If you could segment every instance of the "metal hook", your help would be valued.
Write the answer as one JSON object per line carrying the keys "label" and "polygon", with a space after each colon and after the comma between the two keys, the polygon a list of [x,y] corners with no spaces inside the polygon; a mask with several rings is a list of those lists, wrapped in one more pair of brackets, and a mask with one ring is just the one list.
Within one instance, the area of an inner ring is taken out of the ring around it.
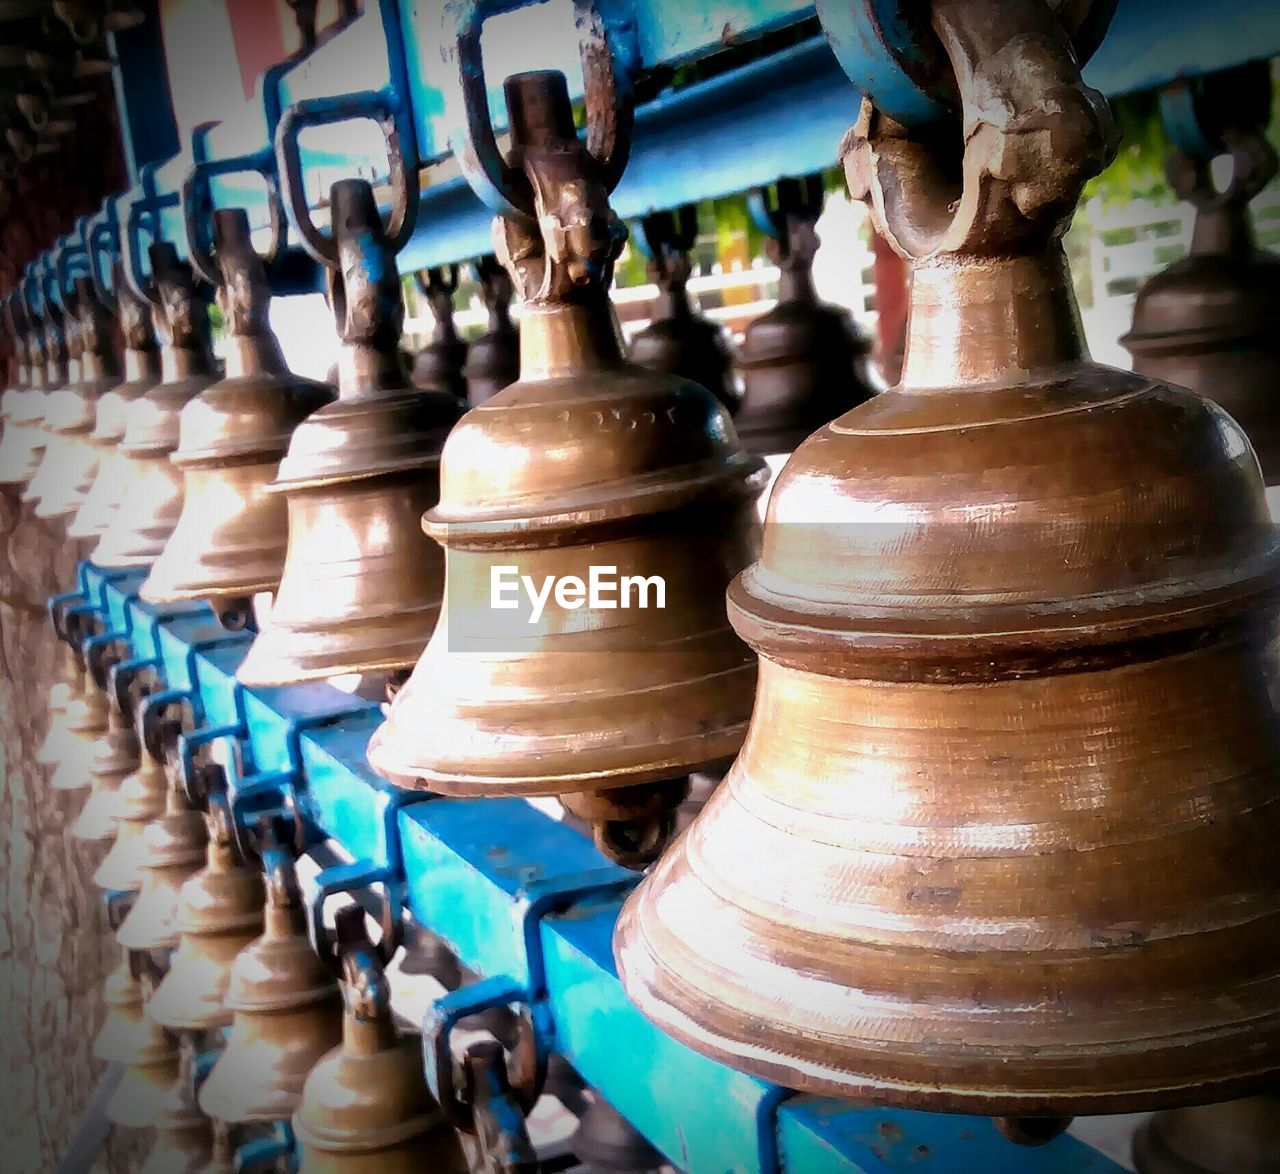
{"label": "metal hook", "polygon": [[193,164],[184,180],[180,196],[188,255],[193,268],[202,279],[214,286],[222,285],[222,280],[214,254],[213,216],[215,209],[210,182],[211,177],[242,172],[256,172],[266,182],[270,243],[265,253],[261,254],[264,265],[268,265],[281,254],[287,239],[287,224],[272,155],[258,153],[221,160],[202,160]]}

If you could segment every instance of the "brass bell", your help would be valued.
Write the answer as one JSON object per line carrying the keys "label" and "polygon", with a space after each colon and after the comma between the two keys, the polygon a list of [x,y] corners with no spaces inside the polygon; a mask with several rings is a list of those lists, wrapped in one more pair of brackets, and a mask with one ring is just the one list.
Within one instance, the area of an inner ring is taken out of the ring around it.
{"label": "brass bell", "polygon": [[413,1174],[424,1169],[446,1174],[465,1174],[468,1168],[460,1143],[426,1085],[420,1041],[398,1034],[390,1010],[390,985],[373,950],[364,939],[364,910],[356,906],[341,910],[338,920],[345,1006],[341,1045],[317,1063],[306,1080],[301,1102],[292,1122],[302,1153],[299,1174]]}
{"label": "brass bell", "polygon": [[744,396],[734,424],[746,448],[761,455],[788,454],[815,430],[873,395],[866,368],[872,344],[844,309],[818,300],[811,270],[819,242],[814,226],[822,210],[824,192],[821,176],[783,179],[776,186],[776,204],[766,207],[776,235],[770,239],[769,250],[780,271],[778,304],[747,325],[739,355]]}
{"label": "brass bell", "polygon": [[83,673],[75,650],[66,640],[59,640],[55,653],[55,679],[50,689],[46,707],[50,715],[50,721],[44,738],[35,756],[36,763],[45,766],[56,766],[64,752],[69,736],[66,726],[66,715],[71,703],[81,697],[82,679]]}
{"label": "brass bell", "polygon": [[1217,100],[1228,105],[1233,122],[1223,151],[1229,151],[1235,166],[1229,186],[1220,193],[1215,186],[1209,160],[1174,152],[1166,171],[1177,196],[1194,204],[1196,214],[1189,255],[1149,279],[1137,293],[1132,330],[1121,341],[1133,357],[1136,372],[1192,389],[1222,405],[1245,431],[1258,455],[1267,485],[1280,484],[1280,407],[1276,393],[1280,378],[1280,314],[1276,306],[1276,291],[1280,286],[1280,256],[1257,247],[1248,209],[1249,203],[1275,175],[1278,159],[1264,132],[1272,105],[1269,69],[1260,61],[1261,86],[1247,84],[1251,66],[1217,75]]}
{"label": "brass bell", "polygon": [[108,526],[103,531],[91,558],[96,565],[111,567],[147,566],[160,556],[179,519],[183,501],[182,474],[170,459],[179,444],[179,421],[182,409],[216,379],[209,347],[209,322],[205,303],[196,292],[190,266],[179,261],[173,244],[163,241],[150,247],[151,265],[157,296],[152,312],[154,328],[161,341],[161,381],[128,407],[125,435],[117,451],[131,462],[131,474]]}
{"label": "brass bell", "polygon": [[876,229],[915,267],[903,381],[816,432],[791,458],[772,491],[761,559],[729,588],[730,619],[761,657],[756,709],[741,755],[699,816],[625,903],[613,939],[619,974],[630,999],[655,1023],[696,1050],[794,1090],[976,1115],[1045,1117],[1132,1111],[1249,1094],[1280,1075],[1280,723],[1269,695],[1267,642],[1280,598],[1280,553],[1249,444],[1224,411],[1194,394],[1089,361],[1061,239],[1085,181],[1106,166],[1117,141],[1104,99],[1083,84],[1068,35],[1042,0],[933,0],[932,25],[953,66],[967,125],[953,172],[937,160],[938,127],[912,132],[865,100],[844,154],[851,192],[869,200]]}
{"label": "brass bell", "polygon": [[108,730],[98,741],[89,765],[90,793],[85,805],[69,829],[69,834],[75,839],[91,842],[104,841],[115,837],[120,803],[120,791],[124,780],[140,767],[140,752],[137,735],[115,707],[108,707]]}
{"label": "brass bell", "polygon": [[108,704],[105,694],[93,678],[87,665],[82,675],[81,695],[69,702],[64,718],[65,736],[60,745],[60,752],[50,783],[52,789],[64,791],[77,790],[89,787],[92,781],[90,771],[98,740],[108,732]]}
{"label": "brass bell", "polygon": [[208,838],[204,820],[200,813],[191,809],[180,787],[170,786],[168,793],[165,813],[147,826],[142,833],[137,866],[142,878],[138,895],[116,934],[117,942],[124,948],[144,953],[169,950],[178,945],[177,910],[181,889],[205,861]]}
{"label": "brass bell", "polygon": [[43,327],[43,344],[39,353],[43,356],[43,376],[37,379],[33,371],[33,388],[39,398],[39,435],[30,441],[39,451],[35,466],[19,496],[23,503],[34,504],[36,497],[33,491],[34,476],[43,460],[43,456],[51,439],[51,424],[50,411],[56,394],[66,387],[68,379],[68,356],[67,341],[61,325],[54,316],[56,312],[46,305],[46,311],[49,316]]}
{"label": "brass bell", "polygon": [[98,403],[106,392],[120,383],[120,372],[112,345],[113,324],[88,277],[75,278],[74,313],[69,316],[67,333],[71,370],[66,387],[49,395],[45,422],[50,434],[40,467],[31,480],[30,491],[36,500],[35,515],[43,519],[66,518],[79,510],[98,471],[100,448],[93,440]]}
{"label": "brass bell", "polygon": [[650,258],[649,273],[659,290],[653,304],[653,322],[633,337],[628,354],[633,363],[695,382],[713,393],[731,413],[737,410],[739,397],[733,380],[732,360],[723,328],[695,310],[686,286],[692,273],[690,254],[697,237],[697,205],[689,205],[679,209],[647,216],[640,224]]}
{"label": "brass bell", "polygon": [[270,1122],[289,1119],[298,1107],[307,1073],[342,1038],[340,988],[309,944],[305,915],[292,865],[278,849],[267,852],[265,931],[235,959],[226,1004],[234,1017],[225,1048],[201,1088],[198,1101],[205,1114],[227,1123]]}
{"label": "brass bell", "polygon": [[230,818],[224,802],[211,800],[208,821],[209,838],[206,867],[182,885],[173,922],[179,940],[168,971],[152,997],[149,1010],[158,1023],[173,1031],[208,1031],[230,1025],[232,1016],[225,1003],[235,959],[263,930],[264,889],[260,872],[242,861],[231,833]]}
{"label": "brass bell", "polygon": [[334,397],[331,388],[296,376],[288,370],[268,320],[271,295],[264,266],[252,244],[248,219],[243,209],[216,210],[213,217],[218,269],[222,278],[216,294],[227,328],[227,375],[204,390],[182,409],[179,446],[171,459],[184,475],[182,511],[177,525],[140,591],[151,604],[210,598],[219,613],[244,609],[255,594],[276,590],[281,576],[288,534],[287,509],[282,496],[267,492],[296,423]]}
{"label": "brass bell", "polygon": [[1139,1174],[1276,1174],[1280,1169],[1280,1094],[1271,1094],[1210,1105],[1183,1108],[1157,1114],[1141,1126],[1134,1140],[1133,1159]]}
{"label": "brass bell", "polygon": [[128,287],[123,274],[123,263],[117,260],[114,265],[113,288],[117,305],[117,316],[124,345],[123,382],[116,383],[98,401],[95,425],[88,439],[98,447],[99,456],[98,471],[82,503],[67,527],[67,536],[74,539],[95,538],[105,531],[133,474],[133,461],[121,451],[120,445],[125,436],[130,405],[156,385],[160,377],[159,359],[149,305]]}
{"label": "brass bell", "polygon": [[204,1174],[211,1160],[214,1139],[212,1122],[200,1112],[196,1103],[193,1069],[195,1060],[194,1048],[189,1045],[181,1046],[178,1078],[162,1097],[159,1114],[155,1122],[156,1140],[141,1170],[141,1174]]}
{"label": "brass bell", "polygon": [[475,262],[475,274],[488,315],[485,332],[469,344],[464,371],[467,402],[470,407],[476,407],[518,379],[520,358],[519,329],[512,320],[510,309],[514,288],[511,278],[496,257],[489,255]]}
{"label": "brass bell", "polygon": [[469,345],[458,336],[454,316],[453,296],[457,288],[459,277],[458,266],[450,265],[415,274],[415,282],[426,301],[435,323],[432,338],[413,360],[412,382],[417,388],[447,392],[463,404],[467,401],[468,389],[464,374]]}
{"label": "brass bell", "polygon": [[104,1063],[123,1062],[130,1053],[142,1019],[145,1000],[143,991],[134,971],[129,953],[125,951],[120,963],[114,968],[105,981],[101,999],[106,1012],[103,1023],[94,1040],[92,1047],[94,1057]]}
{"label": "brass bell", "polygon": [[0,396],[0,418],[4,422],[3,434],[0,438],[0,484],[17,484],[27,481],[36,470],[45,442],[43,424],[45,404],[43,342],[37,330],[28,327],[27,318],[19,301],[19,295],[14,294],[8,304],[6,314],[14,341],[17,360],[15,383]]}
{"label": "brass bell", "polygon": [[144,832],[152,822],[164,814],[169,790],[164,768],[144,748],[137,771],[121,783],[116,806],[116,839],[93,876],[93,884],[109,892],[138,892],[142,883],[141,863],[145,847]]}
{"label": "brass bell", "polygon": [[296,428],[272,491],[282,493],[288,504],[288,549],[279,590],[268,621],[252,644],[236,675],[245,685],[266,686],[339,675],[391,673],[412,666],[436,624],[443,580],[442,555],[421,531],[420,516],[437,499],[439,454],[445,435],[461,411],[454,395],[405,386],[398,345],[404,310],[399,278],[370,187],[362,180],[336,182],[331,193],[338,271],[331,274],[331,298],[342,343],[338,400],[316,412]]}
{"label": "brass bell", "polygon": [[[691,769],[732,756],[741,742],[754,688],[755,662],[725,620],[721,592],[759,547],[754,501],[763,483],[764,465],[738,448],[727,413],[709,392],[682,380],[626,362],[606,287],[626,231],[610,210],[600,165],[579,145],[563,75],[531,72],[507,80],[507,100],[517,152],[536,198],[536,220],[562,244],[548,244],[514,220],[502,220],[496,234],[524,301],[521,380],[465,416],[445,445],[440,503],[425,516],[424,527],[448,552],[446,603],[432,641],[369,744],[373,768],[399,785],[458,795],[552,795],[590,822],[603,851],[630,864],[652,859],[669,833]],[[581,612],[548,597],[541,616],[490,609],[493,567],[513,567],[540,585],[550,575],[590,579],[592,564],[635,577],[662,576],[666,605]]]}

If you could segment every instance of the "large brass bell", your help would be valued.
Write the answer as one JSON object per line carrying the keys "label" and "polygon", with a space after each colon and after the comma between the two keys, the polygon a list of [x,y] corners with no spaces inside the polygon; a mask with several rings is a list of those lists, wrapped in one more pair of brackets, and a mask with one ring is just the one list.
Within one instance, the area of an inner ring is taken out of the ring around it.
{"label": "large brass bell", "polygon": [[206,867],[184,883],[179,896],[172,924],[180,937],[168,971],[151,998],[150,1011],[159,1024],[173,1031],[208,1031],[230,1025],[233,1016],[225,1003],[236,956],[262,933],[264,894],[261,872],[242,861],[231,832],[230,817],[224,802],[211,799],[208,820],[209,837]]}
{"label": "large brass bell", "polygon": [[1156,1115],[1142,1125],[1134,1140],[1133,1159],[1139,1174],[1276,1174],[1280,1169],[1280,1094],[1270,1094],[1217,1104],[1176,1109]]}
{"label": "large brass bell", "polygon": [[469,344],[464,371],[468,406],[474,407],[484,402],[519,378],[520,351],[519,330],[511,318],[510,308],[515,289],[509,275],[495,256],[489,255],[475,262],[475,274],[488,317],[485,332]]}
{"label": "large brass bell", "polygon": [[458,266],[450,265],[415,274],[415,281],[429,308],[434,321],[433,337],[419,352],[413,361],[412,380],[415,387],[446,392],[462,403],[466,403],[468,390],[464,372],[468,351],[468,344],[459,337],[454,318],[453,296],[456,291],[459,279]]}
{"label": "large brass bell", "polygon": [[755,193],[762,214],[772,226],[769,249],[780,271],[778,304],[747,325],[739,355],[744,395],[734,424],[747,450],[764,455],[789,453],[815,430],[873,395],[866,368],[871,342],[843,308],[818,300],[811,270],[819,242],[814,226],[822,210],[824,191],[820,176],[778,181],[775,195]]}
{"label": "large brass bell", "polygon": [[633,337],[629,351],[630,359],[637,364],[689,380],[711,391],[731,413],[737,410],[739,395],[733,379],[732,360],[723,328],[695,310],[686,286],[692,273],[690,253],[697,239],[697,207],[690,205],[676,210],[653,214],[642,220],[641,228],[650,258],[648,270],[659,291],[653,303],[653,322]]}
{"label": "large brass bell", "polygon": [[213,1140],[213,1126],[209,1119],[199,1111],[195,1097],[194,1065],[195,1061],[194,1049],[187,1045],[182,1047],[178,1078],[162,1097],[159,1113],[155,1121],[156,1140],[139,1174],[204,1174],[212,1158]]}
{"label": "large brass bell", "polygon": [[203,816],[191,808],[181,787],[170,786],[168,793],[165,813],[147,826],[142,833],[137,866],[142,878],[137,897],[115,936],[119,944],[127,949],[145,953],[171,950],[177,946],[179,933],[176,918],[180,894],[185,884],[205,862],[208,837]]}
{"label": "large brass bell", "polygon": [[342,343],[338,400],[314,413],[296,429],[272,490],[288,501],[288,548],[283,575],[270,619],[254,641],[237,673],[244,684],[262,686],[347,674],[389,674],[412,666],[436,624],[443,581],[442,555],[421,531],[420,516],[438,497],[438,462],[444,437],[462,409],[453,394],[406,387],[397,346],[405,308],[394,261],[369,185],[361,180],[336,182],[331,193],[337,271],[332,274],[331,298]]}
{"label": "large brass bell", "polygon": [[78,512],[98,472],[100,447],[92,440],[98,405],[104,394],[120,382],[120,372],[113,348],[113,323],[88,277],[77,277],[67,331],[71,371],[67,385],[49,396],[46,417],[49,439],[40,465],[30,484],[37,518],[65,518]]}
{"label": "large brass bell", "polygon": [[421,1044],[414,1038],[400,1036],[392,1020],[389,985],[378,958],[364,935],[364,910],[355,905],[339,912],[337,927],[345,1005],[341,1044],[310,1071],[293,1125],[302,1153],[299,1174],[413,1174],[424,1169],[445,1174],[465,1174],[468,1167],[457,1137],[425,1083]]}
{"label": "large brass bell", "polygon": [[1089,361],[1061,240],[1084,183],[1110,160],[1116,137],[1105,101],[1082,83],[1073,45],[1044,0],[932,0],[932,26],[953,67],[967,123],[953,169],[936,152],[944,130],[959,142],[960,121],[912,132],[865,100],[844,154],[851,192],[869,200],[876,229],[915,267],[902,383],[819,430],[794,453],[773,489],[760,562],[735,579],[728,597],[733,626],[761,655],[755,713],[740,757],[697,819],[626,902],[615,932],[615,954],[626,993],[660,1027],[697,1050],[794,1089],[884,1103],[998,1116],[1130,1111],[1249,1094],[1280,1073],[1280,723],[1269,695],[1267,642],[1280,598],[1280,557],[1256,464],[1241,431],[1222,410],[1190,393]]}
{"label": "large brass bell", "polygon": [[17,366],[14,384],[5,390],[0,400],[0,417],[4,425],[0,443],[0,484],[17,484],[27,481],[38,466],[45,441],[42,425],[44,416],[44,366],[43,343],[38,330],[30,329],[19,295],[15,293],[7,303],[6,318],[15,346]]}
{"label": "large brass bell", "polygon": [[190,266],[178,260],[173,244],[163,241],[149,248],[154,285],[153,324],[161,342],[161,381],[128,407],[125,436],[117,451],[131,462],[131,475],[108,525],[101,535],[91,559],[99,566],[126,567],[149,565],[160,556],[180,517],[183,500],[182,474],[170,459],[179,443],[181,410],[216,379],[209,347],[209,325],[206,305],[196,292]]}
{"label": "large brass bell", "polygon": [[126,434],[130,405],[156,385],[160,377],[160,365],[149,305],[129,288],[124,278],[122,261],[114,264],[113,290],[116,300],[117,316],[124,345],[123,379],[98,399],[95,426],[88,439],[97,446],[99,454],[98,471],[84,500],[66,528],[68,537],[76,539],[94,538],[104,532],[133,476],[133,461],[119,448]]}
{"label": "large brass bell", "polygon": [[306,1076],[318,1060],[339,1042],[342,1033],[340,988],[309,944],[305,915],[292,865],[277,848],[267,853],[265,930],[235,960],[225,1006],[235,1014],[225,1047],[199,1092],[199,1106],[209,1116],[227,1123],[271,1122],[288,1119],[298,1108]]}
{"label": "large brass bell", "polygon": [[1175,152],[1166,171],[1176,193],[1197,208],[1189,255],[1152,277],[1138,292],[1131,332],[1121,341],[1134,357],[1134,369],[1151,377],[1188,387],[1220,403],[1243,428],[1260,459],[1267,485],[1280,484],[1280,316],[1275,293],[1280,287],[1280,256],[1257,248],[1247,205],[1275,175],[1278,159],[1264,132],[1271,108],[1270,67],[1260,62],[1207,79],[1205,101],[1229,107],[1231,121],[1221,145],[1235,163],[1232,177],[1224,192],[1215,188],[1210,159]]}
{"label": "large brass bell", "polygon": [[297,422],[333,398],[332,389],[290,373],[269,324],[270,291],[263,263],[253,248],[247,214],[241,209],[217,210],[213,215],[218,274],[217,299],[226,323],[227,366],[225,377],[204,390],[181,410],[180,443],[171,460],[182,471],[184,486],[181,517],[140,591],[151,604],[210,598],[219,614],[246,613],[253,595],[276,590],[283,567],[288,534],[287,509],[282,496],[268,491]]}
{"label": "large brass bell", "polygon": [[145,845],[144,834],[147,827],[165,813],[169,788],[163,766],[144,748],[141,753],[138,769],[121,783],[116,806],[116,839],[93,875],[93,883],[108,892],[130,893],[140,891],[143,877],[141,866]]}
{"label": "large brass bell", "polygon": [[[599,845],[613,857],[635,864],[653,858],[670,831],[690,771],[733,755],[743,735],[755,677],[754,659],[728,628],[720,596],[726,584],[758,548],[754,501],[762,485],[764,465],[738,448],[727,413],[709,392],[683,380],[626,362],[606,286],[626,231],[609,208],[602,166],[578,143],[563,76],[533,72],[508,79],[507,97],[516,148],[533,191],[544,239],[513,220],[500,221],[499,248],[524,298],[521,380],[465,416],[444,447],[441,502],[425,516],[425,527],[448,551],[446,603],[431,643],[369,744],[373,769],[401,785],[460,795],[553,795],[593,826]],[[618,574],[665,577],[665,607],[580,611],[549,598],[536,624],[530,609],[503,612],[490,607],[493,567],[514,567],[540,585],[548,575],[590,578],[592,565],[616,566]]]}
{"label": "large brass bell", "polygon": [[39,434],[30,439],[38,455],[34,468],[20,494],[20,501],[33,505],[38,498],[33,490],[34,474],[38,471],[52,437],[51,426],[53,422],[51,412],[57,394],[65,389],[68,379],[68,349],[66,336],[57,317],[58,311],[45,300],[46,319],[43,330],[43,377],[38,379],[33,373],[33,388],[39,398]]}
{"label": "large brass bell", "polygon": [[109,706],[107,730],[98,741],[89,764],[90,795],[68,832],[75,839],[90,842],[101,842],[115,837],[120,806],[120,791],[125,779],[140,767],[140,750],[136,733],[115,706]]}

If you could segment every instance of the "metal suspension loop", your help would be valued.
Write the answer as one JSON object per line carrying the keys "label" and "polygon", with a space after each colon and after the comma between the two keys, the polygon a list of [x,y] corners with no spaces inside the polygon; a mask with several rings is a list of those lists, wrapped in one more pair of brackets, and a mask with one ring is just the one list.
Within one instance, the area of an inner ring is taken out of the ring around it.
{"label": "metal suspension loop", "polygon": [[274,156],[268,153],[221,160],[197,161],[188,171],[181,189],[181,203],[188,256],[196,273],[208,283],[216,286],[221,283],[214,251],[213,217],[216,210],[209,181],[212,177],[240,172],[257,172],[266,182],[270,241],[267,250],[260,255],[265,266],[279,257],[287,241],[287,223],[274,165]]}
{"label": "metal suspension loop", "polygon": [[104,257],[108,259],[107,271],[113,270],[115,261],[120,255],[120,241],[119,224],[114,197],[108,197],[100,213],[83,221],[82,241],[87,258],[88,272],[98,298],[105,305],[115,305],[119,292],[108,284],[99,265],[99,260]]}

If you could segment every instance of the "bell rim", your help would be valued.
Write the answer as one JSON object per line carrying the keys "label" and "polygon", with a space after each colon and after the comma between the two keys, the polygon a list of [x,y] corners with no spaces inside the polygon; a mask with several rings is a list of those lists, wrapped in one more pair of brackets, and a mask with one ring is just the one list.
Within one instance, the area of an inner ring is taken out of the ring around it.
{"label": "bell rim", "polygon": [[423,645],[410,654],[381,657],[363,660],[341,659],[335,656],[324,659],[317,657],[290,657],[270,649],[254,654],[260,638],[275,632],[283,642],[290,637],[274,625],[263,630],[255,640],[236,671],[236,680],[249,688],[274,688],[346,675],[388,673],[411,668],[417,663],[430,633],[423,639]]}
{"label": "bell rim", "polygon": [[[166,584],[162,581],[158,586],[152,583],[155,577],[154,569],[139,589],[139,596],[144,602],[152,604],[166,604],[206,600],[210,597],[238,598],[277,590],[280,584],[280,577],[245,581],[241,580],[208,581],[186,585],[180,580]],[[153,564],[153,568],[160,565],[160,558]]]}

